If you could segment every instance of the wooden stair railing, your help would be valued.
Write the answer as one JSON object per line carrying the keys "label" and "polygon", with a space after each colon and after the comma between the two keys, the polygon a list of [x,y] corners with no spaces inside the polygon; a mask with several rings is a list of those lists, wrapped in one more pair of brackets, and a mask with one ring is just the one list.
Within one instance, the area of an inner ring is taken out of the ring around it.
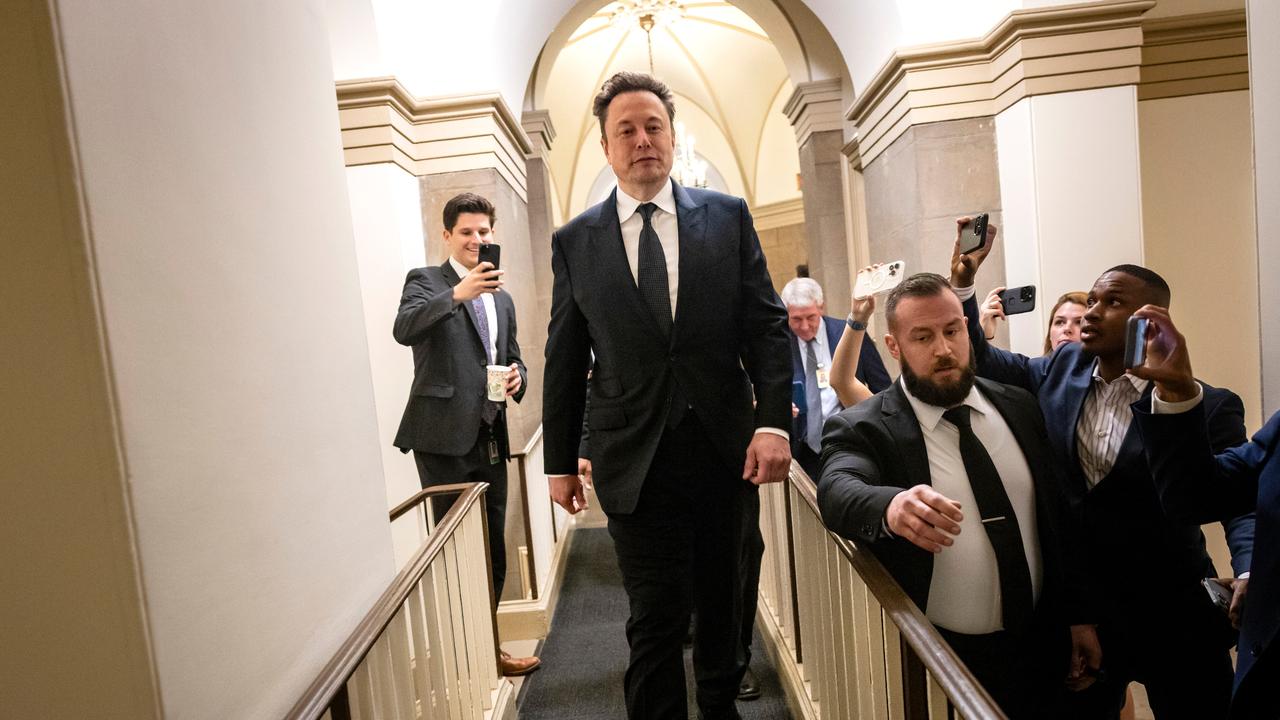
{"label": "wooden stair railing", "polygon": [[[470,483],[434,487],[422,490],[389,512],[392,521],[420,505],[430,532],[423,546],[417,551],[285,717],[289,720],[366,720],[386,718],[412,720],[419,717],[480,718],[492,707],[499,680],[492,582],[489,571],[484,494],[488,484]],[[450,508],[435,525],[429,504],[446,495],[458,495]]]}

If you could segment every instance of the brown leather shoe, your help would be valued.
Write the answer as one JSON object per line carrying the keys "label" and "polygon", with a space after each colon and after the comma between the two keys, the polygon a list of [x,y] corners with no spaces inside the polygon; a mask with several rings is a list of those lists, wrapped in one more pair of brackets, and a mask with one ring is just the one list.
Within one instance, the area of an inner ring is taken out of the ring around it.
{"label": "brown leather shoe", "polygon": [[505,651],[500,651],[499,658],[499,667],[503,676],[510,677],[514,677],[526,675],[534,671],[540,667],[540,659],[537,657],[527,657],[517,658],[512,656]]}

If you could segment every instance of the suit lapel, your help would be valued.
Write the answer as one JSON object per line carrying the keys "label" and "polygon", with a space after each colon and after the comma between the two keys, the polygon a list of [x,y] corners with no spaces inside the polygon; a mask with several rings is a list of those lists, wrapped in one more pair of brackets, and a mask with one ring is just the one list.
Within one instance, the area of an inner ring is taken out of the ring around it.
{"label": "suit lapel", "polygon": [[932,486],[928,457],[918,419],[912,410],[900,383],[896,382],[883,392],[884,398],[882,405],[883,420],[898,449],[898,458],[902,463],[909,482],[913,484],[926,484]]}
{"label": "suit lapel", "polygon": [[[1078,367],[1068,375],[1064,390],[1063,412],[1067,414],[1068,422],[1059,430],[1067,436],[1061,439],[1070,460],[1069,467],[1076,468],[1080,467],[1076,437],[1076,431],[1085,400],[1092,386],[1092,359],[1082,354],[1078,356]],[[1079,475],[1083,479],[1083,474],[1073,473],[1072,476]]]}
{"label": "suit lapel", "polygon": [[683,322],[690,312],[684,309],[694,301],[698,278],[697,270],[705,266],[709,257],[710,249],[704,239],[706,222],[706,205],[696,203],[684,188],[673,180],[673,192],[677,207],[678,239],[679,248],[678,273],[679,282],[672,335],[673,344]]}
{"label": "suit lapel", "polygon": [[654,334],[661,337],[662,332],[649,311],[647,303],[641,295],[626,255],[617,212],[616,188],[600,206],[597,216],[590,226],[592,253],[597,265],[602,286],[608,294],[620,288],[623,301],[621,305],[632,309],[635,314],[643,318],[641,322]]}
{"label": "suit lapel", "polygon": [[[460,304],[470,321],[473,332],[472,335],[476,340],[476,344],[480,348],[482,356],[487,358],[487,348],[483,347],[483,342],[480,336],[477,317],[472,302],[464,302]],[[450,287],[454,287],[459,283],[461,279],[455,271],[451,262],[447,258],[442,265],[442,275]]]}

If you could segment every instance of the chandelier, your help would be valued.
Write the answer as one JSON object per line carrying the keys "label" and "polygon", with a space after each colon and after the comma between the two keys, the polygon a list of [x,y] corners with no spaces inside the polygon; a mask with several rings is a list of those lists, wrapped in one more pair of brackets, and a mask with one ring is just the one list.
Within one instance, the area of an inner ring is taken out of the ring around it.
{"label": "chandelier", "polygon": [[676,138],[676,148],[671,174],[680,184],[687,187],[706,188],[708,163],[694,154],[695,138],[692,134],[688,133],[683,122],[675,122]]}

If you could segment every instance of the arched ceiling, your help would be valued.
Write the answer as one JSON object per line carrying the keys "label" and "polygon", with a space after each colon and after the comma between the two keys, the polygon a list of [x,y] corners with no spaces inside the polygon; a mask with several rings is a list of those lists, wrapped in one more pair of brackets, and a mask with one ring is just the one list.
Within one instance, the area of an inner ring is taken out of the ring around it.
{"label": "arched ceiling", "polygon": [[[697,151],[723,175],[730,192],[744,196],[752,206],[799,198],[795,177],[799,170],[794,133],[780,109],[793,90],[788,69],[772,40],[754,20],[732,4],[716,0],[688,0],[682,19],[652,32],[653,70],[676,94],[677,117],[697,139]],[[609,22],[615,3],[599,3],[595,11],[565,37],[549,70],[540,67],[541,87],[535,90],[539,106],[548,110],[557,133],[549,161],[561,221],[588,206],[590,187],[604,165],[597,122],[591,114],[591,101],[605,79],[621,69],[649,72],[649,53],[644,30],[615,26]]]}

